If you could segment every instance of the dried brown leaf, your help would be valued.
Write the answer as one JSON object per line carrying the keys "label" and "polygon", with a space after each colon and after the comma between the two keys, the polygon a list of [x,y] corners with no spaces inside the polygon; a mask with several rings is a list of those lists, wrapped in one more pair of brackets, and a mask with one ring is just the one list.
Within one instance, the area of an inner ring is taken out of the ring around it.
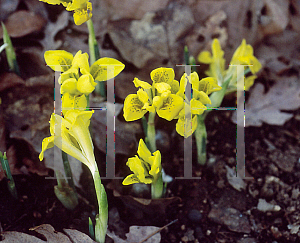
{"label": "dried brown leaf", "polygon": [[25,83],[25,81],[20,77],[16,74],[14,73],[4,73],[0,75],[0,92],[1,92],[9,88],[11,88],[18,85],[24,85]]}
{"label": "dried brown leaf", "polygon": [[0,13],[1,13],[0,17],[0,21],[4,21],[9,15],[10,14],[16,10],[18,5],[19,5],[19,0],[1,0],[0,3]]}
{"label": "dried brown leaf", "polygon": [[[131,226],[129,229],[129,233],[126,234],[127,239],[125,240],[122,239],[116,235],[112,232],[108,231],[107,234],[107,235],[113,239],[115,243],[136,243],[141,242],[142,239],[144,239],[150,235],[154,232],[155,232],[160,228],[153,226]],[[145,241],[143,242],[146,243],[158,243],[161,241],[161,237],[160,233],[157,233]]]}
{"label": "dried brown leaf", "polygon": [[[64,230],[65,234],[55,231],[55,230],[51,225],[47,224],[44,224],[31,229],[29,229],[35,231],[40,234],[43,235],[48,243],[58,243],[56,242],[65,243],[92,243],[96,242],[94,241],[89,237],[85,234],[76,230],[72,230],[70,229]],[[4,239],[0,242],[5,243],[23,243],[27,242],[34,243],[44,243],[45,241],[38,238],[34,236],[19,232],[13,231],[8,231],[0,233]]]}
{"label": "dried brown leaf", "polygon": [[[299,83],[296,77],[291,77],[289,78],[283,78],[277,81],[275,85],[264,95],[264,88],[262,84],[258,83],[254,86],[248,101],[245,107],[245,126],[261,126],[263,122],[272,125],[282,125],[294,115],[283,111],[289,111],[297,109],[300,107],[300,90]],[[236,122],[236,113],[234,113],[232,117],[232,121]],[[239,124],[240,126],[244,126],[244,124]],[[243,109],[242,107],[239,108]]]}
{"label": "dried brown leaf", "polygon": [[[12,37],[21,37],[31,33],[40,31],[45,25],[46,24],[46,20],[42,17],[41,16],[29,11],[24,10],[20,10],[15,12],[8,17],[8,18],[4,23],[11,38]],[[0,29],[0,38],[3,38],[3,31],[1,26]]]}

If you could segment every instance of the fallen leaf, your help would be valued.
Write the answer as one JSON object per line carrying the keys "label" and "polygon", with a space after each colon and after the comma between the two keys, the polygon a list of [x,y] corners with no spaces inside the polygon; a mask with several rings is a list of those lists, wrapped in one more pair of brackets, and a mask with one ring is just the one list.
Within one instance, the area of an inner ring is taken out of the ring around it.
{"label": "fallen leaf", "polygon": [[19,0],[1,0],[0,3],[0,13],[1,11],[0,21],[4,21],[10,14],[16,10],[19,4]]}
{"label": "fallen leaf", "polygon": [[139,68],[146,67],[148,63],[152,62],[156,62],[156,66],[161,66],[162,61],[165,65],[169,63],[173,65],[180,63],[182,56],[183,44],[179,40],[185,36],[192,27],[194,23],[194,19],[190,9],[186,5],[175,4],[163,10],[155,12],[147,12],[141,20],[126,21],[110,23],[108,26],[108,33],[114,45],[119,51],[122,57],[127,61]]}
{"label": "fallen leaf", "polygon": [[[44,26],[46,24],[46,20],[42,17],[41,16],[29,11],[23,10],[19,10],[21,11],[17,11],[10,15],[4,23],[11,38],[12,37],[21,37],[31,33],[40,31]],[[0,37],[2,40],[3,36],[3,31],[1,26],[0,28]]]}
{"label": "fallen leaf", "polygon": [[[93,243],[96,241],[94,241],[89,237],[85,234],[79,231],[71,229],[64,230],[65,234],[55,231],[55,230],[51,225],[47,224],[45,224],[29,229],[35,231],[40,234],[45,238],[48,243],[58,243],[56,242],[65,243]],[[28,242],[33,243],[45,243],[45,241],[38,238],[34,236],[19,232],[13,231],[6,231],[1,233],[2,239],[1,243],[24,243]]]}
{"label": "fallen leaf", "polygon": [[9,88],[11,88],[18,85],[24,85],[25,83],[25,82],[21,77],[14,73],[10,72],[7,72],[0,75],[0,92],[1,92]]}
{"label": "fallen leaf", "polygon": [[106,10],[106,14],[108,18],[112,20],[127,19],[141,19],[147,11],[148,12],[157,11],[157,10],[165,8],[169,1],[170,0],[154,0],[150,1],[144,0],[135,1],[129,0],[120,1],[116,0],[105,0],[100,7]]}
{"label": "fallen leaf", "polygon": [[265,13],[260,16],[260,21],[261,23],[260,28],[264,35],[268,35],[281,33],[287,26],[289,21],[289,4],[287,1],[277,0],[264,0],[264,11]]}
{"label": "fallen leaf", "polygon": [[[108,231],[107,234],[107,235],[113,239],[115,243],[136,243],[140,242],[147,237],[152,234],[160,228],[153,226],[130,226],[129,231],[130,232],[126,234],[127,239],[125,240],[122,239],[116,235],[112,232]],[[146,243],[158,243],[161,241],[161,237],[160,233],[157,233],[145,241],[143,242]]]}
{"label": "fallen leaf", "polygon": [[[245,126],[261,126],[263,122],[272,125],[283,125],[287,121],[293,117],[293,114],[288,113],[283,111],[285,110],[289,111],[297,109],[300,107],[300,90],[299,83],[296,77],[291,77],[287,78],[283,78],[277,81],[275,85],[271,87],[269,91],[264,95],[264,86],[259,83],[255,84],[254,88],[252,90],[248,101],[245,106]],[[232,117],[232,121],[236,123],[236,113],[235,111]],[[243,109],[243,107],[238,107],[238,109]],[[244,124],[239,124],[240,126],[244,126]]]}

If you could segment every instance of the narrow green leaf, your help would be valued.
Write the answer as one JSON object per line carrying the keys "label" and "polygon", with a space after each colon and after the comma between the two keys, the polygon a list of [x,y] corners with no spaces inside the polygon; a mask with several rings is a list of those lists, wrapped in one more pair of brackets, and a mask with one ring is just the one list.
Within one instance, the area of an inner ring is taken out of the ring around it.
{"label": "narrow green leaf", "polygon": [[15,51],[12,44],[11,40],[9,36],[6,28],[3,22],[1,22],[3,30],[3,38],[4,44],[7,44],[6,49],[5,47],[7,60],[10,70],[11,70],[17,74],[20,75],[19,67],[17,63]]}

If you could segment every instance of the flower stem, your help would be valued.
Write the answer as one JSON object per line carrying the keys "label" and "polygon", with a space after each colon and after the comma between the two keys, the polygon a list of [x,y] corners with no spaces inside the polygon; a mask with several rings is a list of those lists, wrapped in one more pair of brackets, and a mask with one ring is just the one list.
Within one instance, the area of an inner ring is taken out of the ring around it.
{"label": "flower stem", "polygon": [[98,204],[99,209],[99,213],[96,217],[95,234],[95,238],[97,242],[104,243],[107,229],[108,215],[108,204],[107,197],[104,186],[103,187],[98,169],[94,172],[93,176],[95,188]]}
{"label": "flower stem", "polygon": [[197,117],[198,121],[198,125],[195,131],[195,135],[197,151],[197,158],[198,164],[203,165],[206,163],[207,156],[206,155],[206,148],[207,136],[206,127],[204,121],[205,116],[199,115]]}
{"label": "flower stem", "polygon": [[203,165],[206,163],[207,156],[206,155],[207,132],[206,129],[205,122],[204,122],[207,115],[212,109],[209,108],[211,107],[218,108],[221,104],[225,95],[228,86],[231,78],[230,76],[222,85],[222,90],[215,92],[210,95],[211,102],[210,106],[209,104],[207,105],[208,109],[201,115],[198,115],[198,125],[195,132],[195,136],[197,149],[197,158],[198,164]]}
{"label": "flower stem", "polygon": [[157,180],[155,181],[157,182],[152,183],[151,186],[151,198],[153,199],[157,199],[162,197],[163,196],[164,186],[162,178],[162,173],[160,173]]}
{"label": "flower stem", "polygon": [[151,153],[155,152],[157,149],[156,150],[156,145],[155,134],[156,136],[155,127],[155,122],[154,124],[155,118],[155,112],[149,112],[148,120],[147,133],[147,141],[146,139],[148,146],[149,144],[149,149]]}
{"label": "flower stem", "polygon": [[62,151],[62,157],[65,173],[69,186],[73,189],[76,196],[77,197],[76,189],[74,183],[73,175],[72,172],[68,158],[68,157],[67,153],[66,153]]}
{"label": "flower stem", "polygon": [[[88,44],[89,42],[90,61],[92,65],[96,60],[100,59],[100,53],[98,45],[95,34],[93,22],[90,18],[86,23],[87,23],[87,25],[89,33],[89,37]],[[95,88],[95,92],[105,98],[106,98],[105,82],[99,82],[97,86]]]}

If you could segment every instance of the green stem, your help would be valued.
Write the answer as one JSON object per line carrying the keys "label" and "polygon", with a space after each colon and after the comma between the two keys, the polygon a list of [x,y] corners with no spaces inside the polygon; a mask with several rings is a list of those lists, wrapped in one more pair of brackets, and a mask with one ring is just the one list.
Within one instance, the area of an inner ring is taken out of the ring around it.
{"label": "green stem", "polygon": [[76,196],[77,197],[78,197],[77,195],[75,186],[72,172],[68,158],[68,157],[67,153],[66,153],[62,151],[62,157],[64,168],[65,173],[68,183],[68,184],[73,190]]}
{"label": "green stem", "polygon": [[163,195],[164,187],[162,178],[162,174],[161,172],[158,176],[158,178],[155,183],[152,183],[151,186],[151,198],[153,199],[157,199],[162,197]]}
{"label": "green stem", "polygon": [[[97,40],[96,39],[93,22],[92,21],[90,18],[87,22],[87,25],[89,33],[89,41],[88,39],[89,46],[90,58],[91,66],[96,60],[100,59],[100,53]],[[97,87],[96,85],[95,91],[96,93],[101,95],[102,97],[106,98],[105,82],[98,82]]]}
{"label": "green stem", "polygon": [[227,88],[231,79],[231,77],[230,76],[222,85],[222,90],[215,92],[210,95],[211,104],[209,105],[208,103],[207,108],[208,108],[202,115],[198,115],[198,125],[195,132],[195,136],[197,149],[197,158],[198,164],[203,165],[206,163],[207,156],[206,155],[207,132],[206,129],[205,122],[204,122],[207,115],[213,109],[209,107],[219,108],[221,104],[225,95]]}
{"label": "green stem", "polygon": [[211,108],[219,108],[223,100],[227,90],[227,88],[230,82],[231,78],[230,76],[222,85],[222,89],[219,91],[215,92],[210,95],[211,104],[208,104],[206,105],[208,109],[203,113],[204,119],[208,113],[214,109]]}
{"label": "green stem", "polygon": [[99,213],[96,217],[95,234],[95,238],[97,242],[104,243],[107,229],[108,215],[108,204],[107,197],[104,186],[103,187],[98,169],[94,172],[93,176],[95,188],[98,204],[99,209]]}
{"label": "green stem", "polygon": [[207,136],[206,127],[204,121],[205,117],[201,115],[198,115],[197,117],[198,121],[198,125],[195,131],[195,135],[197,151],[197,158],[198,164],[203,165],[206,163],[207,156],[206,155],[206,148]]}
{"label": "green stem", "polygon": [[152,153],[156,151],[157,150],[156,145],[155,134],[156,136],[155,127],[155,115],[156,113],[149,112],[148,120],[147,133],[147,137],[146,142],[148,143],[150,152]]}

